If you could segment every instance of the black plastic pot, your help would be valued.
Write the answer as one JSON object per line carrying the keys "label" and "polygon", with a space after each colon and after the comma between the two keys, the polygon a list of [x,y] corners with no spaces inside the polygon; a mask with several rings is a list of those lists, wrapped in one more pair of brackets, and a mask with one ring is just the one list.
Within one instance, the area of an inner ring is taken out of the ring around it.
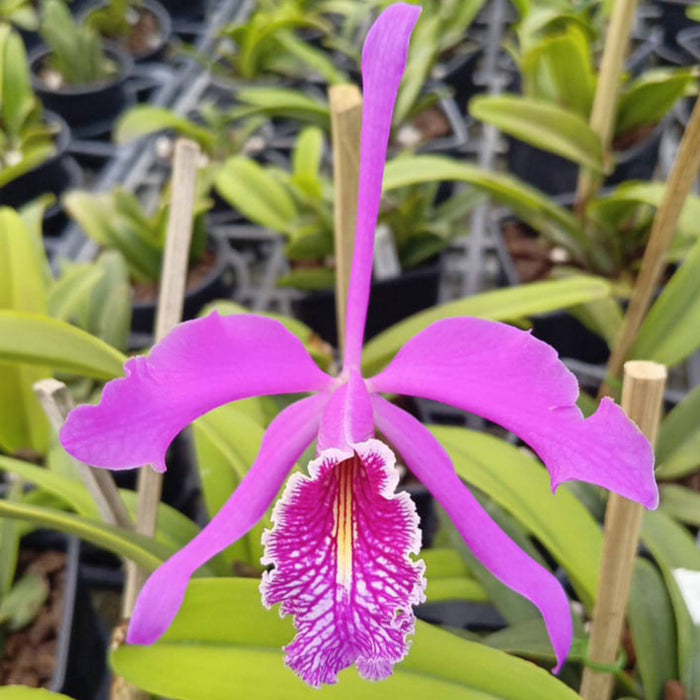
{"label": "black plastic pot", "polygon": [[[82,171],[73,158],[66,153],[71,140],[71,132],[65,121],[57,115],[47,111],[44,119],[51,125],[55,125],[57,129],[55,140],[56,151],[51,157],[34,169],[9,183],[0,189],[0,204],[18,208],[47,193],[52,194],[58,199],[62,193],[72,188],[80,187],[84,181]],[[47,210],[44,223],[44,235],[55,235],[59,233],[66,221],[59,203],[57,202]]]}
{"label": "black plastic pot", "polygon": [[[209,247],[215,254],[215,264],[206,277],[196,288],[186,292],[183,314],[183,320],[194,318],[206,304],[217,299],[230,298],[236,283],[235,275],[229,260],[227,244],[222,238],[212,236],[209,240]],[[156,301],[146,303],[142,302],[134,302],[132,318],[132,332],[148,334],[153,333],[156,311]]]}
{"label": "black plastic pot", "polygon": [[[397,277],[372,283],[365,336],[368,340],[407,317],[435,305],[438,299],[440,276],[440,263],[436,262],[404,273]],[[331,290],[310,293],[291,302],[293,311],[297,318],[313,329],[319,336],[334,346],[338,343],[335,304],[335,292]]]}
{"label": "black plastic pot", "polygon": [[[509,170],[515,175],[549,195],[556,196],[567,194],[576,191],[579,169],[578,165],[556,155],[509,136],[507,159]],[[656,167],[663,130],[661,123],[642,140],[626,150],[615,153],[616,168],[605,180],[605,185],[612,185],[632,179],[650,180]]]}
{"label": "black plastic pot", "polygon": [[198,20],[204,18],[207,3],[206,0],[161,0],[163,5],[174,19]]}
{"label": "black plastic pot", "polygon": [[130,104],[131,99],[125,83],[133,70],[133,61],[130,56],[118,47],[111,44],[105,47],[105,53],[118,67],[118,75],[108,81],[86,86],[71,86],[57,90],[49,88],[40,77],[40,72],[51,51],[45,47],[33,52],[29,59],[33,88],[47,108],[63,117],[70,126],[75,135],[84,138],[108,133],[120,113]]}
{"label": "black plastic pot", "polygon": [[50,531],[38,530],[22,539],[22,547],[43,551],[54,549],[66,551],[67,561],[61,618],[58,633],[56,656],[56,666],[50,686],[50,690],[68,695],[76,700],[95,700],[101,697],[105,689],[107,672],[106,660],[107,648],[106,634],[92,605],[88,590],[80,569],[81,544],[78,539]]}
{"label": "black plastic pot", "polygon": [[[154,46],[144,52],[131,54],[134,60],[139,63],[156,61],[162,59],[172,35],[172,20],[170,14],[162,4],[156,0],[141,0],[138,10],[142,12],[150,13],[156,20],[159,26],[159,40]],[[80,16],[81,21],[86,21],[94,11],[109,5],[108,0],[102,0],[91,4],[83,10]],[[125,42],[117,41],[118,45],[125,51],[130,52]]]}

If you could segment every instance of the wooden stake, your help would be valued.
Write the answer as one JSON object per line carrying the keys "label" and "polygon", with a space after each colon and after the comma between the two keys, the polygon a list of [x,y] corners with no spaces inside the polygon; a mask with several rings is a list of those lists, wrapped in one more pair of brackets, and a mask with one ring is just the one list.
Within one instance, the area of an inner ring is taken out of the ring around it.
{"label": "wooden stake", "polygon": [[[622,75],[628,50],[631,31],[637,7],[637,0],[617,0],[613,5],[612,13],[608,27],[590,119],[590,127],[599,135],[606,157],[609,152],[612,140],[620,82]],[[588,203],[600,186],[601,178],[586,169],[582,169],[579,178],[575,208],[577,213],[582,217]]]}
{"label": "wooden stake", "polygon": [[656,213],[651,231],[618,341],[612,351],[608,364],[606,381],[601,388],[600,395],[611,395],[610,380],[619,378],[623,364],[633,346],[667,264],[667,254],[673,241],[683,206],[700,172],[700,99],[698,99],[681,142],[672,170],[667,182],[663,199]]}
{"label": "wooden stake", "polygon": [[333,169],[335,198],[334,217],[336,273],[336,311],[339,345],[340,352],[344,349],[345,337],[345,321],[349,284],[353,258],[356,226],[361,140],[362,108],[362,97],[358,87],[349,84],[331,86],[329,90],[333,159]]}
{"label": "wooden stake", "polygon": [[[197,144],[184,138],[176,142],[174,158],[174,169],[169,216],[159,294],[159,298],[155,329],[155,341],[159,341],[173,329],[181,319],[183,310],[194,210],[197,171],[200,154]],[[162,488],[162,475],[149,468],[141,468],[138,479],[138,503],[136,531],[152,537],[156,530],[158,506]],[[145,574],[130,562],[127,572],[127,581],[124,599],[124,618],[130,618],[137,596],[145,580]]]}
{"label": "wooden stake", "polygon": [[[589,659],[596,664],[611,666],[616,662],[629,594],[643,513],[643,506],[612,493],[607,506],[605,521],[605,532],[600,575],[589,643]],[[655,441],[661,414],[666,378],[666,368],[656,363],[641,361],[633,361],[625,363],[622,402],[622,407],[653,445]],[[609,700],[612,690],[614,679],[613,673],[598,671],[585,667],[580,695],[586,700]]]}
{"label": "wooden stake", "polygon": [[[89,492],[96,504],[103,520],[107,523],[129,529],[133,529],[134,525],[121,497],[115,482],[110,472],[106,470],[94,468],[72,459],[76,466]],[[74,408],[73,400],[65,384],[55,379],[45,379],[34,384],[34,390],[54,430],[59,433],[68,415]]]}

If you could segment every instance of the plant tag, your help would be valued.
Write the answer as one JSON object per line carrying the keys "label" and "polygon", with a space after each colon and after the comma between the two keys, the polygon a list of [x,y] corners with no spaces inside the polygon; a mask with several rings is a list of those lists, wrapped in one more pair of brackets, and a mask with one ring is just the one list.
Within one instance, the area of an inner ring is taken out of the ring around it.
{"label": "plant tag", "polygon": [[700,626],[700,571],[679,568],[672,571],[681,593],[683,599],[687,607],[693,622],[696,626]]}
{"label": "plant tag", "polygon": [[374,279],[379,280],[390,279],[399,276],[401,272],[401,268],[395,243],[390,227],[386,225],[379,225],[376,230],[374,253]]}

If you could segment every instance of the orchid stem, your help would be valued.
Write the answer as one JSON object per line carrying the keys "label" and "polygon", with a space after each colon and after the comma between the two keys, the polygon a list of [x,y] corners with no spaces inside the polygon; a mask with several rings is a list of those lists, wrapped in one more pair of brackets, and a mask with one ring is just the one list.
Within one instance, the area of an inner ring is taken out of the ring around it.
{"label": "orchid stem", "polygon": [[[103,469],[96,469],[72,459],[79,472],[88,491],[95,502],[102,518],[106,523],[133,530],[134,524],[120,495],[112,474],[108,471]],[[69,391],[64,383],[54,379],[45,379],[34,384],[34,390],[54,430],[59,433],[69,413],[75,407]]]}
{"label": "orchid stem", "polygon": [[608,364],[605,383],[601,386],[600,396],[611,394],[610,383],[619,377],[624,363],[633,347],[640,329],[667,264],[667,254],[673,241],[682,209],[700,171],[700,100],[698,98],[680,144],[678,152],[664,191],[663,199],[656,213],[641,264],[640,270],[634,286],[619,338],[612,351]]}
{"label": "orchid stem", "polygon": [[330,86],[329,90],[333,159],[334,195],[335,199],[334,214],[336,312],[339,349],[342,355],[345,345],[345,333],[347,301],[354,251],[354,241],[356,229],[361,144],[362,108],[362,96],[357,86],[348,84]]}
{"label": "orchid stem", "polygon": [[[162,270],[155,328],[155,341],[160,341],[178,324],[182,317],[193,222],[197,172],[200,153],[199,148],[194,142],[180,138],[175,145],[171,199]],[[156,531],[158,509],[162,487],[162,475],[149,468],[142,468],[138,477],[138,501],[136,531],[152,537]],[[146,574],[130,562],[127,572],[127,580],[123,606],[124,619],[131,616],[139,592],[146,578]]]}
{"label": "orchid stem", "polygon": [[[606,36],[598,81],[590,117],[590,127],[600,138],[604,154],[609,156],[613,134],[620,83],[628,50],[631,31],[637,7],[637,0],[618,0],[614,4]],[[582,169],[578,182],[575,209],[580,218],[584,218],[584,213],[588,203],[600,188],[601,178],[587,169]]]}
{"label": "orchid stem", "polygon": [[[606,512],[603,550],[597,597],[593,615],[588,656],[595,664],[610,665],[615,663],[621,638],[642,522],[643,506],[612,493],[609,498]],[[667,372],[663,365],[645,361],[632,361],[625,364],[622,400],[622,407],[653,445],[656,439],[663,401]],[[614,680],[613,674],[585,667],[580,694],[586,700],[609,700]]]}

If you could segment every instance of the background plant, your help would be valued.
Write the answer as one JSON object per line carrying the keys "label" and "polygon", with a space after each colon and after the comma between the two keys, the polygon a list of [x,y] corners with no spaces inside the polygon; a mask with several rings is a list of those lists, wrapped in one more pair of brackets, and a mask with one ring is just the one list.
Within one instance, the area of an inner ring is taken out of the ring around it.
{"label": "background plant", "polygon": [[29,172],[50,158],[56,151],[54,140],[57,129],[45,121],[41,103],[33,92],[24,43],[18,34],[7,25],[0,24],[0,188],[20,176]]}
{"label": "background plant", "polygon": [[[117,66],[105,54],[101,38],[92,27],[75,22],[64,0],[45,0],[42,10],[42,18],[40,33],[44,41],[51,50],[48,60],[48,67],[57,74],[59,81],[72,86],[88,85],[101,82],[117,75]],[[45,83],[48,76],[44,76]]]}

